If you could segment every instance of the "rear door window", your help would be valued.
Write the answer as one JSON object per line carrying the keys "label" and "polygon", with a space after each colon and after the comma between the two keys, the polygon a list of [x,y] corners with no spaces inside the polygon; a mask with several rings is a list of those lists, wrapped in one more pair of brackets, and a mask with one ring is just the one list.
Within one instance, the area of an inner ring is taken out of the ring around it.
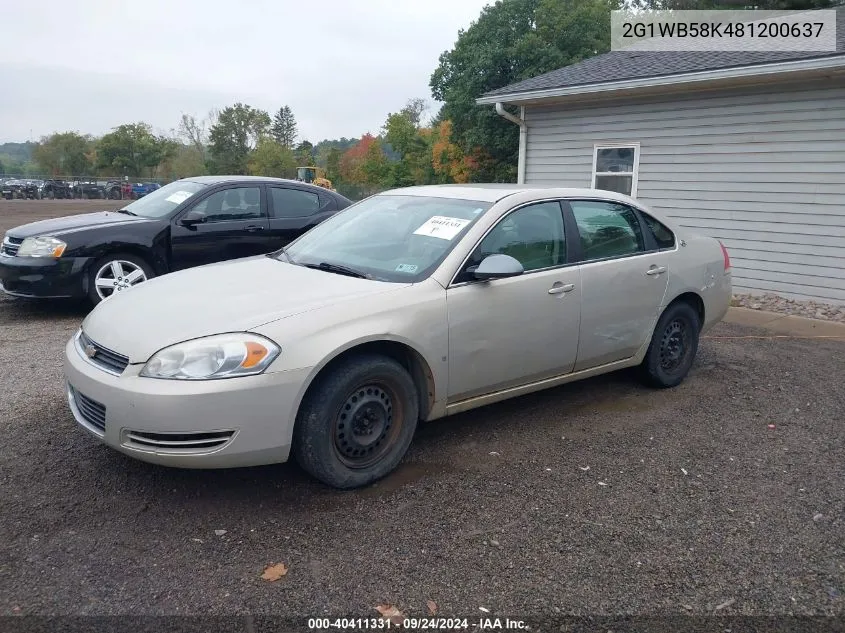
{"label": "rear door window", "polygon": [[640,223],[634,210],[626,205],[608,201],[598,201],[570,200],[569,202],[578,227],[583,261],[590,261],[628,256],[645,252],[645,242]]}

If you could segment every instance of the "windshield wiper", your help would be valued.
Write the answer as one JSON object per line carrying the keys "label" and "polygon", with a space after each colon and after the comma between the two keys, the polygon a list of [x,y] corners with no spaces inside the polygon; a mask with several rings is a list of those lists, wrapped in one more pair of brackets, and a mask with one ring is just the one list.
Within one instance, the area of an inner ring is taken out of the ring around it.
{"label": "windshield wiper", "polygon": [[119,213],[127,214],[129,215],[135,216],[139,215],[125,208],[123,208],[116,211]]}
{"label": "windshield wiper", "polygon": [[306,267],[349,276],[359,278],[369,279],[371,276],[341,265],[333,264],[326,262],[321,262],[318,264],[300,264]]}

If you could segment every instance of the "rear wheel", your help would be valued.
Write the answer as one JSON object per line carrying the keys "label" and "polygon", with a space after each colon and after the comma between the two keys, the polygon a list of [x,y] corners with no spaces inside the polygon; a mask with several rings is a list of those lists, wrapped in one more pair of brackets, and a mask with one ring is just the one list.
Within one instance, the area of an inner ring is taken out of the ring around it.
{"label": "rear wheel", "polygon": [[661,388],[674,387],[681,383],[689,371],[694,361],[699,341],[700,323],[698,313],[689,303],[679,302],[670,305],[661,316],[655,328],[650,346],[640,368],[642,376],[647,384]]}
{"label": "rear wheel", "polygon": [[115,294],[120,293],[153,277],[154,273],[152,267],[139,257],[127,254],[114,254],[103,257],[92,266],[89,276],[88,296],[95,305]]}
{"label": "rear wheel", "polygon": [[364,486],[385,476],[395,469],[407,451],[417,426],[419,411],[418,395],[412,379],[404,367],[393,359],[376,355],[362,355],[347,359],[324,376],[319,376],[302,403],[296,420],[292,448],[296,459],[303,469],[320,481],[335,488],[348,489]]}

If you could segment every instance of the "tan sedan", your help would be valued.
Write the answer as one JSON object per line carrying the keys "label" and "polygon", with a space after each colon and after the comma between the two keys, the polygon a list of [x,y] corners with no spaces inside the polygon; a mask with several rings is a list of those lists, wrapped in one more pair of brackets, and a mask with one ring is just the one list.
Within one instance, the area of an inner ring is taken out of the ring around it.
{"label": "tan sedan", "polygon": [[700,334],[724,317],[731,295],[730,260],[719,241],[690,232],[626,196],[602,191],[506,185],[441,186],[401,188],[368,198],[331,217],[279,252],[190,269],[153,279],[98,304],[66,346],[65,367],[70,408],[79,425],[107,444],[135,458],[176,467],[215,468],[285,462],[291,453],[306,471],[332,487],[351,488],[368,484],[394,470],[406,452],[418,423],[591,376],[637,365],[648,384],[667,388],[682,382],[694,360]]}

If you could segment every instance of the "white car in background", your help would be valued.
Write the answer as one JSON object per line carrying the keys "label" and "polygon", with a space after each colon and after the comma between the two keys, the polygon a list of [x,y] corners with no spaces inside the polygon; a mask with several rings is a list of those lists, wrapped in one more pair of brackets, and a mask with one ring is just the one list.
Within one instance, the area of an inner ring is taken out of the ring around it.
{"label": "white car in background", "polygon": [[694,360],[700,334],[722,319],[731,298],[730,262],[726,249],[715,239],[694,234],[630,198],[606,191],[508,185],[417,186],[386,192],[351,205],[275,253],[199,267],[153,279],[98,304],[66,346],[65,370],[70,407],[79,425],[107,444],[138,459],[176,467],[217,468],[285,462],[291,453],[306,471],[332,487],[351,488],[366,485],[391,472],[404,456],[419,423],[579,379],[637,365],[649,384],[667,388],[682,382]]}

